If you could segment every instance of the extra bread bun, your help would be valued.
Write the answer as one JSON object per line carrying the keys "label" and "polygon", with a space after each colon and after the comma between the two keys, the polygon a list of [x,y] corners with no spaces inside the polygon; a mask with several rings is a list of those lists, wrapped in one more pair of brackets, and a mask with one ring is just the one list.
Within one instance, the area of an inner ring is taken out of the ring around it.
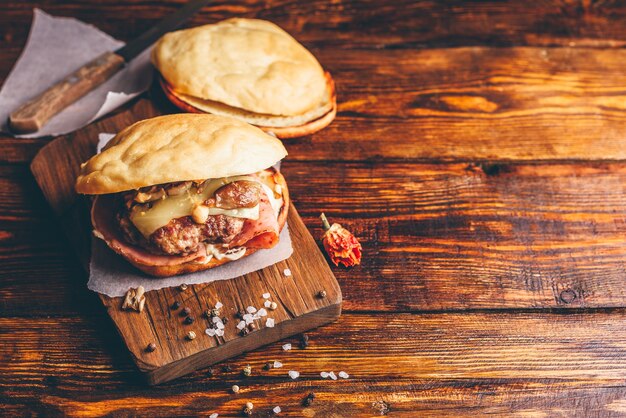
{"label": "extra bread bun", "polygon": [[137,122],[117,134],[107,145],[103,151],[83,164],[76,183],[76,192],[86,194],[102,194],[115,193],[163,183],[233,176],[257,172],[272,166],[287,155],[287,151],[279,140],[257,128],[234,118],[204,114],[177,114],[158,117]]}
{"label": "extra bread bun", "polygon": [[209,113],[235,117],[275,133],[282,138],[309,134],[328,125],[336,115],[336,100],[333,80],[311,53],[286,32],[271,22],[260,20],[235,18],[212,24],[166,34],[157,43],[152,52],[152,61],[163,78],[162,83],[165,92],[172,102],[185,111],[196,113]]}
{"label": "extra bread bun", "polygon": [[326,83],[322,67],[313,55],[286,32],[273,23],[264,20],[233,18],[216,23],[168,33],[157,42],[152,52],[152,61],[164,78],[176,91],[202,99],[215,101],[256,113],[278,115],[298,115],[314,109],[324,100]]}
{"label": "extra bread bun", "polygon": [[181,110],[190,113],[208,113],[220,115],[231,116],[256,126],[266,132],[271,133],[282,139],[294,138],[312,134],[328,126],[335,118],[337,109],[334,82],[327,72],[329,100],[319,108],[302,115],[294,116],[277,116],[252,113],[216,102],[196,98],[178,93],[162,78],[159,79],[161,86],[169,100]]}
{"label": "extra bread bun", "polygon": [[[106,243],[112,250],[121,256],[134,266],[146,274],[157,277],[166,277],[195,272],[214,268],[231,261],[226,259],[219,260],[212,258],[208,263],[202,264],[187,259],[183,257],[169,256],[149,256],[150,263],[145,256],[145,250],[126,244],[115,222],[114,214],[119,204],[113,196],[97,196],[93,203],[91,215],[94,230]],[[280,232],[286,223],[290,201],[287,185],[283,176],[277,171],[272,168],[274,181],[282,188],[283,203],[278,216],[278,223]],[[247,248],[244,258],[255,253],[259,249],[253,248]]]}

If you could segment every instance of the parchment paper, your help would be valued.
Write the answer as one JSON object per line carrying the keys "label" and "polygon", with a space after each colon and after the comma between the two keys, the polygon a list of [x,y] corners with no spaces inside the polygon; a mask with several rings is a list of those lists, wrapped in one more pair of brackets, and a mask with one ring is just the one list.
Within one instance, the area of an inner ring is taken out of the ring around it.
{"label": "parchment paper", "polygon": [[[273,265],[290,257],[293,252],[292,244],[287,223],[280,235],[279,243],[273,249],[261,250],[252,255],[209,270],[170,278],[153,278],[147,276],[136,269],[107,247],[102,240],[92,237],[92,257],[90,261],[90,270],[88,288],[93,291],[113,297],[123,296],[130,287],[136,288],[141,285],[147,291],[176,286],[183,283],[190,284],[198,284],[234,278]],[[99,133],[97,148],[98,153],[114,135],[110,133]]]}
{"label": "parchment paper", "polygon": [[113,297],[123,296],[130,287],[136,288],[141,285],[147,291],[176,286],[183,283],[190,284],[198,284],[234,278],[275,264],[290,257],[293,252],[292,244],[287,224],[280,235],[280,240],[276,247],[271,249],[261,250],[247,257],[209,270],[168,278],[154,278],[144,275],[108,248],[102,240],[92,237],[92,257],[90,263],[90,274],[88,284],[90,290]]}
{"label": "parchment paper", "polygon": [[[94,27],[72,18],[56,17],[51,16],[38,9],[34,9],[34,16],[28,40],[24,50],[6,80],[0,91],[0,130],[8,133],[7,119],[10,113],[78,68],[105,52],[115,50],[125,44],[113,38]],[[74,131],[111,111],[146,90],[150,85],[153,72],[149,59],[149,48],[132,61],[123,69],[106,82],[55,116],[38,132],[19,137],[38,137],[59,135]]]}

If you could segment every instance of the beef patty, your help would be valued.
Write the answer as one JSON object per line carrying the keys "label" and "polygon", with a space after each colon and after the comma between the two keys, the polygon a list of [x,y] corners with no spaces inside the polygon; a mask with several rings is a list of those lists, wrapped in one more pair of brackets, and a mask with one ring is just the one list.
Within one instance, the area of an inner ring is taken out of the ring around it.
{"label": "beef patty", "polygon": [[[166,225],[153,232],[147,239],[136,229],[129,217],[130,212],[133,206],[132,197],[138,192],[130,192],[123,197],[127,204],[118,216],[118,223],[125,238],[128,242],[146,249],[152,253],[171,255],[185,255],[197,251],[200,243],[221,244],[227,244],[242,230],[245,219],[232,217],[224,215],[210,215],[204,224],[198,224],[189,216],[173,219]],[[205,202],[210,206],[215,206],[223,208],[252,207],[259,203],[261,189],[258,183],[244,180],[227,184],[218,190],[214,196]]]}

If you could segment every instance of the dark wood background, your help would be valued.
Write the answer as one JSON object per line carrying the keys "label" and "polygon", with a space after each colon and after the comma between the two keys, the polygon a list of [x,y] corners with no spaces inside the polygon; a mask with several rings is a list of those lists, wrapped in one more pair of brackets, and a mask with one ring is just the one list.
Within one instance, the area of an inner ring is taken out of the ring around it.
{"label": "dark wood background", "polygon": [[[81,269],[28,171],[29,160],[49,140],[0,138],[0,398],[5,415],[163,416],[208,414],[237,415],[246,401],[254,402],[257,415],[268,415],[272,406],[281,405],[284,416],[473,416],[485,414],[531,416],[619,416],[626,413],[626,118],[626,5],[618,1],[299,1],[238,1],[216,1],[189,24],[196,25],[234,16],[261,17],[278,23],[313,51],[337,81],[339,104],[337,121],[317,135],[287,142],[289,156],[283,166],[296,206],[314,236],[322,235],[317,216],[322,211],[355,232],[364,245],[363,265],[352,270],[334,269],[344,294],[344,314],[338,322],[310,333],[310,348],[283,353],[278,343],[229,361],[234,371],[199,372],[159,387],[145,386],[94,294],[87,291]],[[0,80],[5,78],[25,43],[34,6],[52,14],[77,17],[127,41],[182,4],[178,1],[128,0],[6,1],[0,2]],[[346,370],[352,378],[335,382],[319,378],[319,371]],[[282,372],[259,370],[266,361],[278,359],[286,364]],[[243,380],[237,372],[248,363],[254,367],[254,376]],[[301,406],[302,399],[311,391],[318,395],[310,407]],[[294,382],[283,371],[300,370],[302,377]],[[236,396],[227,391],[234,382],[243,388]]]}

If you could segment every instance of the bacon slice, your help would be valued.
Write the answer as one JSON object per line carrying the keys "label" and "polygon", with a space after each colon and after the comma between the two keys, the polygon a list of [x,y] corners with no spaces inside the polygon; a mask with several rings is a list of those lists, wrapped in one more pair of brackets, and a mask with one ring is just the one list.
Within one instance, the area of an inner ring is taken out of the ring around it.
{"label": "bacon slice", "polygon": [[278,244],[279,239],[280,229],[277,218],[266,194],[262,191],[259,203],[259,219],[255,220],[247,219],[244,223],[243,227],[240,233],[233,238],[229,245],[230,248],[241,246],[248,248],[271,248]]}

